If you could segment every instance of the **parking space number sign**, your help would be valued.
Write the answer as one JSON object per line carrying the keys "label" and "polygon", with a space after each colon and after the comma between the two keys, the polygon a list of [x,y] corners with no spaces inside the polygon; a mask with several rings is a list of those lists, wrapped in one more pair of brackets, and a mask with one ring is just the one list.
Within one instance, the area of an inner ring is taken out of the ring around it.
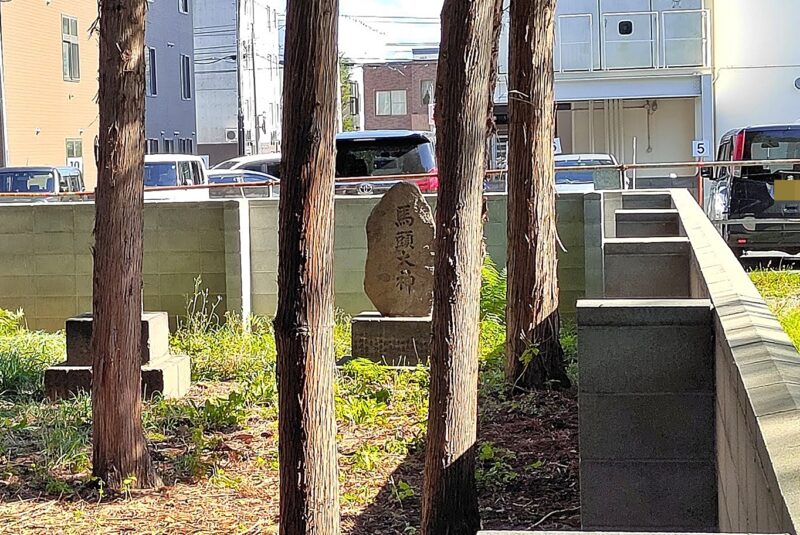
{"label": "parking space number sign", "polygon": [[694,140],[693,143],[693,157],[697,158],[701,158],[710,156],[710,147],[709,143],[705,140]]}

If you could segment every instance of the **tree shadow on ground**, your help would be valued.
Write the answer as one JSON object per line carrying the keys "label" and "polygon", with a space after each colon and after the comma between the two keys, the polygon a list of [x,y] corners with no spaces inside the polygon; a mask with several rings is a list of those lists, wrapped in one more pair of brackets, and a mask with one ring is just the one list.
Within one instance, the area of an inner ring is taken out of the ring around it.
{"label": "tree shadow on ground", "polygon": [[[580,528],[578,469],[578,432],[577,391],[572,389],[565,391],[536,392],[524,394],[505,400],[481,398],[479,434],[476,446],[478,490],[482,527],[486,529],[518,529],[575,530]],[[375,499],[358,514],[348,514],[345,505],[342,520],[344,531],[353,535],[364,535],[377,533],[396,534],[416,533],[419,528],[424,461],[424,444],[418,450],[410,452],[387,479]]]}

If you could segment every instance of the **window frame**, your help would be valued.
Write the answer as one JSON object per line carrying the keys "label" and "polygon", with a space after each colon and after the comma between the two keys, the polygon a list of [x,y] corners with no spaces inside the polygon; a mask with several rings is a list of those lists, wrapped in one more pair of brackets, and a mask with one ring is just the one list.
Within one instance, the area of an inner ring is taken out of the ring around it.
{"label": "window frame", "polygon": [[[180,88],[181,100],[188,101],[192,100],[192,91],[193,87],[191,59],[189,55],[181,54],[179,59],[180,63]],[[186,70],[183,68],[185,64]],[[188,97],[187,94],[187,89],[188,91]]]}
{"label": "window frame", "polygon": [[431,100],[427,105],[435,104],[435,80],[420,80],[420,102],[425,105],[424,101],[425,93],[425,85],[430,84],[431,91],[430,92],[431,96]]}
{"label": "window frame", "polygon": [[[79,82],[81,78],[80,67],[80,40],[78,28],[78,18],[73,16],[68,15],[61,13],[61,36],[62,58],[62,70],[63,80],[70,82]],[[64,32],[65,22],[67,23],[67,33]],[[73,31],[73,23],[74,25],[74,34]]]}
{"label": "window frame", "polygon": [[[145,154],[159,154],[159,146],[160,146],[158,138],[147,138],[145,141]],[[153,152],[153,147],[155,149]]]}
{"label": "window frame", "polygon": [[182,14],[189,14],[190,10],[190,0],[178,0],[178,12]]}
{"label": "window frame", "polygon": [[149,46],[145,46],[145,54],[144,58],[145,64],[145,94],[149,97],[154,97],[158,96],[158,84],[157,67],[158,63],[157,56],[157,50],[154,48]]}
{"label": "window frame", "polygon": [[[376,95],[375,104],[375,116],[408,116],[408,108],[407,89],[398,89],[396,90],[376,90],[375,95]],[[381,95],[385,96],[388,94],[389,100],[389,113],[382,113],[380,103]],[[402,94],[403,98],[403,112],[396,108],[399,104],[396,105],[395,96]]]}

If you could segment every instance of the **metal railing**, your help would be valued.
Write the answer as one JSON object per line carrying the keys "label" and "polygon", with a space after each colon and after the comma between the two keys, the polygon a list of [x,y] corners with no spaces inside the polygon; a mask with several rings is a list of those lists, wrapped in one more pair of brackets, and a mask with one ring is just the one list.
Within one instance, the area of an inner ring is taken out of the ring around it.
{"label": "metal railing", "polygon": [[[705,168],[715,169],[720,168],[730,168],[732,173],[735,168],[755,166],[791,166],[798,171],[788,170],[797,173],[797,180],[800,180],[800,159],[770,159],[766,160],[723,161],[693,161],[646,163],[626,163],[614,165],[592,165],[569,167],[558,167],[555,171],[613,171],[619,174],[621,182],[624,178],[635,179],[633,173],[637,171],[660,171],[682,169],[693,169],[694,175],[684,175],[683,178],[695,177],[701,181],[701,170]],[[225,189],[238,190],[269,188],[270,196],[281,186],[279,180],[247,183],[205,184],[186,186],[145,187],[145,193],[208,190],[212,191]],[[339,186],[369,182],[376,183],[398,181],[416,182],[438,176],[438,173],[421,173],[374,176],[335,178],[335,184]],[[94,197],[94,192],[49,193],[45,192],[28,193],[20,192],[0,192],[0,201],[4,198],[59,199],[90,199]],[[508,169],[490,169],[485,172],[488,181],[507,182]],[[649,180],[668,180],[680,177],[645,177]],[[636,189],[636,184],[632,180],[630,189]]]}

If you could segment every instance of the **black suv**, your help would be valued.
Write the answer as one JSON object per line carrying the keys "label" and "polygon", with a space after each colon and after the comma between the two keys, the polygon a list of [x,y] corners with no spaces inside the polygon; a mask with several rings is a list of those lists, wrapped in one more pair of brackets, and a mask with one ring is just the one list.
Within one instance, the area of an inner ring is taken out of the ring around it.
{"label": "black suv", "polygon": [[763,251],[781,251],[793,254],[800,253],[800,195],[797,199],[775,198],[775,181],[800,180],[800,163],[781,163],[757,165],[748,165],[748,161],[787,160],[800,160],[800,124],[740,128],[727,133],[721,140],[717,157],[717,161],[731,161],[732,165],[718,168],[711,179],[706,206],[706,212],[738,257],[746,250]]}

